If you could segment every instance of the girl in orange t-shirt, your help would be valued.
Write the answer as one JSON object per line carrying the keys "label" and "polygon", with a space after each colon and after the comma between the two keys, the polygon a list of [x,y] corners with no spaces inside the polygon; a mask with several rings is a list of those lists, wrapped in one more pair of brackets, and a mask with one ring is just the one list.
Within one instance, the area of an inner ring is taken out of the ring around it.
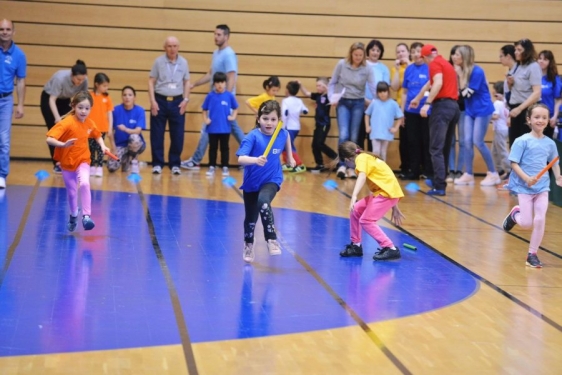
{"label": "girl in orange t-shirt", "polygon": [[[110,81],[108,76],[104,73],[96,73],[94,80],[94,88],[91,94],[93,99],[93,103],[90,114],[88,118],[94,121],[98,129],[102,134],[102,138],[105,139],[105,135],[113,128],[113,118],[112,114],[114,107],[111,99],[108,94],[109,85]],[[93,139],[89,139],[89,147],[91,156],[90,176],[103,177],[103,163],[104,155],[97,142]]]}
{"label": "girl in orange t-shirt", "polygon": [[83,213],[82,223],[85,230],[92,230],[95,225],[91,218],[91,195],[89,179],[90,173],[90,151],[88,143],[88,138],[94,138],[99,145],[103,153],[110,150],[105,145],[100,132],[93,121],[88,118],[93,102],[92,96],[87,91],[80,91],[71,100],[72,110],[65,116],[52,128],[48,131],[46,140],[49,145],[55,147],[54,160],[61,162],[62,174],[67,191],[70,210],[70,219],[67,225],[69,231],[75,231],[79,211],[77,195],[79,186]]}

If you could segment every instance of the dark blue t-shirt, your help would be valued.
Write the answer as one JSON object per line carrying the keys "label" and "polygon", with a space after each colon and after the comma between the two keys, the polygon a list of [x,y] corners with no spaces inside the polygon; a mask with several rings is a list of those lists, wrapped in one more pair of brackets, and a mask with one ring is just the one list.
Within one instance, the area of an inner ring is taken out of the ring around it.
{"label": "dark blue t-shirt", "polygon": [[[288,135],[288,130],[281,129],[267,157],[267,162],[264,166],[252,165],[245,166],[243,183],[240,189],[246,192],[257,192],[265,183],[276,183],[279,188],[283,180],[283,175],[280,158],[281,153],[284,151]],[[256,128],[248,133],[242,142],[236,154],[238,156],[247,156],[258,157],[263,155],[272,136],[263,134],[260,130]]]}
{"label": "dark blue t-shirt", "polygon": [[316,125],[322,126],[326,126],[330,124],[330,105],[327,93],[323,94],[317,93],[311,93],[311,99],[316,102],[316,106],[315,119]]}
{"label": "dark blue t-shirt", "polygon": [[202,109],[208,111],[208,116],[212,122],[206,127],[206,132],[209,134],[231,134],[231,126],[228,117],[230,115],[231,111],[238,108],[238,104],[234,96],[231,92],[226,91],[222,93],[211,91],[206,97],[202,106]]}

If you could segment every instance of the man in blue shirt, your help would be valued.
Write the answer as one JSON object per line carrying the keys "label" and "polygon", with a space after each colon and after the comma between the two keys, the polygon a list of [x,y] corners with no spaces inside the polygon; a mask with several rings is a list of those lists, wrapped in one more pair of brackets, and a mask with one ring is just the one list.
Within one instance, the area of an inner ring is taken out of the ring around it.
{"label": "man in blue shirt", "polygon": [[14,80],[16,83],[16,91],[18,98],[18,102],[15,113],[15,119],[23,118],[24,112],[23,104],[25,95],[26,57],[22,50],[16,46],[12,39],[15,33],[13,24],[10,20],[4,19],[0,21],[0,44],[1,48],[0,65],[0,189],[6,189],[6,178],[9,172],[10,139],[11,125],[14,102],[13,98],[14,84]]}
{"label": "man in blue shirt", "polygon": [[[193,88],[210,82],[211,90],[213,90],[213,85],[212,78],[215,73],[222,72],[227,75],[226,91],[228,91],[235,95],[238,69],[237,58],[235,52],[229,45],[230,28],[226,25],[222,24],[215,27],[214,38],[215,44],[218,48],[213,53],[210,70],[202,77],[191,86]],[[209,137],[205,130],[205,125],[202,125],[201,136],[196,150],[192,157],[182,162],[181,167],[186,169],[195,170],[199,170],[201,161],[205,154],[209,141]],[[231,132],[240,144],[244,137],[244,133],[240,128],[236,120],[230,122],[231,128]]]}

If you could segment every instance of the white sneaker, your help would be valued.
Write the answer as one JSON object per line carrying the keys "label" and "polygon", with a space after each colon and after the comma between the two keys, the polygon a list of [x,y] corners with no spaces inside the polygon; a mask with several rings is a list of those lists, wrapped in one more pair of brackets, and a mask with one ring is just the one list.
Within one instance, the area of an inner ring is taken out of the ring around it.
{"label": "white sneaker", "polygon": [[96,168],[95,166],[91,166],[90,169],[90,176],[95,176],[96,172]]}
{"label": "white sneaker", "polygon": [[173,167],[172,167],[171,171],[173,175],[179,175],[181,174],[181,170],[180,167],[175,166]]}
{"label": "white sneaker", "polygon": [[223,167],[222,170],[222,176],[229,176],[229,168],[227,167]]}
{"label": "white sneaker", "polygon": [[486,176],[480,183],[481,186],[495,186],[501,184],[501,178],[500,178],[498,173],[496,172],[492,172],[488,171]]}
{"label": "white sneaker", "polygon": [[346,171],[346,177],[349,178],[356,179],[357,177],[357,176],[354,169],[348,168]]}
{"label": "white sneaker", "polygon": [[103,168],[100,166],[99,166],[95,168],[95,176],[98,177],[103,177]]}
{"label": "white sneaker", "polygon": [[346,167],[344,166],[339,166],[337,170],[337,177],[341,179],[345,179],[346,177]]}
{"label": "white sneaker", "polygon": [[212,166],[208,168],[210,169],[206,172],[207,177],[208,176],[214,176],[215,172],[215,167]]}
{"label": "white sneaker", "polygon": [[252,243],[245,243],[244,249],[243,252],[243,260],[248,263],[249,263],[253,262],[255,258],[254,249],[254,244]]}
{"label": "white sneaker", "polygon": [[280,255],[282,252],[281,248],[277,240],[275,240],[269,239],[271,240],[267,240],[267,244],[270,255]]}
{"label": "white sneaker", "polygon": [[460,178],[454,179],[454,184],[457,185],[473,185],[474,183],[474,177],[472,174],[464,173],[463,174]]}
{"label": "white sneaker", "polygon": [[138,174],[139,174],[139,165],[138,160],[132,160],[131,163],[131,173]]}
{"label": "white sneaker", "polygon": [[155,174],[161,174],[162,172],[162,167],[157,165],[152,168],[152,173]]}
{"label": "white sneaker", "polygon": [[6,182],[4,177],[0,177],[0,189],[5,189],[6,187]]}

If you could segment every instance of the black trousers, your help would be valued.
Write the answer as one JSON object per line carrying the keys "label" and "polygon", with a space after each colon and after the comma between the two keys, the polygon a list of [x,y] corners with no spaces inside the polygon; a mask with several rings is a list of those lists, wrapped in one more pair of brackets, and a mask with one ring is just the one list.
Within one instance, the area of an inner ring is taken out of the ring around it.
{"label": "black trousers", "polygon": [[330,130],[330,123],[323,125],[316,123],[315,128],[313,135],[312,146],[312,150],[315,161],[317,165],[323,165],[322,153],[326,154],[329,158],[333,160],[337,158],[337,153],[325,143],[325,141]]}
{"label": "black trousers", "polygon": [[429,152],[429,131],[428,118],[421,117],[419,114],[406,112],[405,115],[405,126],[404,128],[406,135],[408,157],[407,159],[409,164],[406,166],[414,176],[419,177],[423,169],[423,173],[431,178],[433,174],[433,170],[430,153]]}
{"label": "black trousers", "polygon": [[266,240],[273,239],[273,240],[277,239],[274,224],[274,218],[271,203],[275,196],[278,190],[277,184],[273,183],[267,183],[261,186],[259,192],[243,192],[243,196],[245,212],[244,229],[244,238],[246,243],[254,243],[254,236],[255,226],[259,215],[261,219],[264,231],[264,236]]}
{"label": "black trousers", "polygon": [[[510,149],[514,142],[515,139],[531,131],[531,128],[527,125],[526,120],[526,109],[520,113],[517,117],[511,118],[511,124],[508,131]],[[512,109],[519,106],[519,104],[511,105],[510,103],[508,108]]]}
{"label": "black trousers", "polygon": [[222,167],[229,167],[229,143],[230,133],[226,133],[224,134],[208,134],[209,140],[209,166],[216,167],[216,163],[219,146],[220,143],[221,163]]}

